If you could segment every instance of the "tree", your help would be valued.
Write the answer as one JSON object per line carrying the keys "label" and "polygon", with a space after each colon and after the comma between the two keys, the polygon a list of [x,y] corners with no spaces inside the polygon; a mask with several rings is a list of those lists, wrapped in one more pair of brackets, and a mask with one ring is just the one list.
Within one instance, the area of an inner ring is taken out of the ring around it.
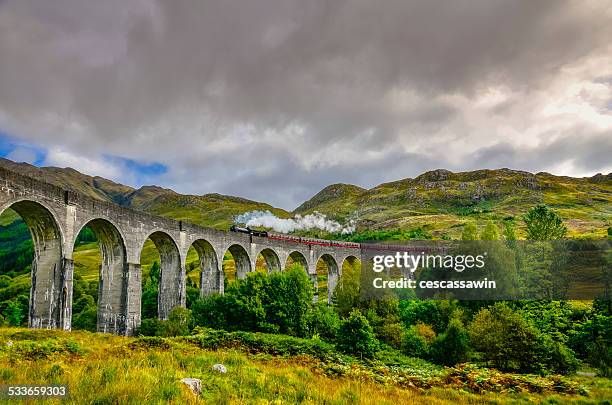
{"label": "tree", "polygon": [[477,229],[476,225],[472,222],[469,222],[464,226],[463,231],[461,236],[461,240],[477,240],[478,238],[477,233]]}
{"label": "tree", "polygon": [[567,228],[563,223],[563,219],[557,214],[544,205],[537,205],[529,210],[524,219],[527,229],[527,239],[543,241],[560,239],[564,238],[567,232]]}
{"label": "tree", "polygon": [[504,223],[504,229],[503,234],[506,241],[513,241],[517,240],[517,239],[514,220],[510,220],[505,220]]}
{"label": "tree", "polygon": [[333,341],[337,335],[340,323],[340,318],[334,309],[325,303],[320,302],[315,304],[311,310],[308,313],[306,317],[306,322],[309,336],[311,337],[317,335],[326,340]]}
{"label": "tree", "polygon": [[192,306],[195,316],[195,320],[198,325],[229,330],[259,331],[271,333],[282,333],[298,336],[306,336],[308,332],[307,325],[307,315],[313,300],[313,284],[300,264],[289,267],[286,271],[269,274],[258,272],[250,273],[244,280],[237,280],[229,284],[223,296],[215,295],[197,300]]}
{"label": "tree", "polygon": [[432,344],[431,349],[431,355],[434,362],[445,365],[451,366],[466,361],[469,347],[469,336],[462,322],[457,318],[453,318],[450,322],[448,327],[445,332],[439,335]]}
{"label": "tree", "polygon": [[156,319],[158,316],[158,293],[157,288],[152,288],[149,284],[143,288],[142,297],[141,310],[143,319]]}
{"label": "tree", "polygon": [[8,304],[6,310],[6,319],[10,326],[20,326],[25,316],[23,309],[19,302],[15,300],[11,300]]}
{"label": "tree", "polygon": [[367,358],[371,358],[375,355],[379,348],[379,343],[375,336],[372,328],[366,319],[359,310],[355,309],[350,314],[348,318],[342,321],[338,332],[337,345],[338,349],[345,353],[361,356]]}
{"label": "tree", "polygon": [[418,323],[408,328],[404,334],[402,344],[402,351],[407,355],[413,357],[428,358],[430,353],[430,344],[436,339],[436,334],[430,326],[422,323]]}
{"label": "tree", "polygon": [[481,240],[491,241],[495,241],[500,239],[499,229],[498,228],[493,221],[489,220],[486,225],[480,237]]}
{"label": "tree", "polygon": [[537,329],[535,325],[527,319],[522,311],[515,311],[503,302],[498,302],[491,306],[481,310],[474,318],[468,329],[471,344],[474,348],[481,353],[484,360],[492,362],[494,366],[503,370],[512,370],[524,372],[546,373],[550,372],[567,374],[575,371],[578,365],[574,352],[563,343],[564,338],[558,333],[546,333]]}
{"label": "tree", "polygon": [[474,349],[482,353],[484,360],[492,362],[494,366],[503,370],[521,370],[528,369],[530,360],[533,356],[533,352],[536,344],[537,332],[534,327],[527,322],[519,313],[514,311],[503,302],[498,302],[492,306],[480,310],[474,318],[468,329],[470,340]]}
{"label": "tree", "polygon": [[[87,330],[93,332],[97,331],[97,309],[94,303],[85,305],[78,313],[73,314],[72,329]],[[90,298],[90,296],[85,296]]]}
{"label": "tree", "polygon": [[158,262],[156,261],[155,260],[151,267],[149,273],[149,278],[152,285],[158,286],[161,275],[160,266]]}
{"label": "tree", "polygon": [[300,264],[294,264],[283,272],[275,272],[268,276],[264,275],[264,279],[268,280],[264,287],[262,300],[266,314],[266,322],[278,325],[281,333],[285,333],[298,336],[305,336],[307,332],[306,315],[312,303],[314,294],[313,286],[305,270]]}

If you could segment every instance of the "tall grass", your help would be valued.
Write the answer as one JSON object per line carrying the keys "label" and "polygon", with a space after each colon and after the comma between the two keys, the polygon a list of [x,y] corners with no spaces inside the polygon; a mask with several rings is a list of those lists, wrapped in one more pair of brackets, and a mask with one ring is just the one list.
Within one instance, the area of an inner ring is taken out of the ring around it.
{"label": "tall grass", "polygon": [[[170,345],[135,345],[136,339],[84,332],[40,331],[2,328],[0,332],[0,384],[68,384],[70,392],[70,403],[114,404],[173,403],[179,404],[206,403],[214,404],[249,403],[401,404],[406,403],[446,404],[469,403],[527,403],[536,402],[563,403],[598,403],[612,396],[610,380],[590,379],[593,385],[590,397],[532,394],[490,393],[479,395],[459,389],[441,388],[421,389],[384,384],[358,378],[329,376],[313,365],[313,360],[307,356],[281,357],[264,354],[249,354],[237,349],[206,350],[181,339],[169,340]],[[185,377],[202,379],[203,393],[196,398],[179,380]],[[223,363],[228,369],[227,375],[212,371],[212,364]],[[50,403],[60,403],[59,399]]]}

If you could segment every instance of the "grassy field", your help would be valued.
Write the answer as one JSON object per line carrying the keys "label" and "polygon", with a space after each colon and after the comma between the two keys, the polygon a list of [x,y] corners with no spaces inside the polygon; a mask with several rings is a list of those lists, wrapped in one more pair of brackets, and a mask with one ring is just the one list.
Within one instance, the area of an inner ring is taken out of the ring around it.
{"label": "grassy field", "polygon": [[[142,340],[88,332],[41,331],[3,327],[0,331],[0,384],[68,384],[71,396],[70,403],[80,404],[87,403],[105,404],[120,403],[206,403],[215,404],[234,403],[281,404],[285,403],[366,404],[401,404],[408,403],[441,404],[471,403],[476,404],[508,404],[549,403],[602,404],[612,398],[612,385],[610,380],[591,377],[575,377],[574,381],[586,388],[587,395],[569,395],[553,393],[503,392],[473,393],[469,388],[457,389],[449,379],[448,388],[443,385],[425,389],[390,382],[377,374],[359,373],[357,364],[345,376],[333,376],[320,361],[306,355],[290,357],[248,352],[240,348],[208,350],[179,338],[169,338],[158,344],[143,344]],[[203,391],[197,398],[179,379],[188,377],[202,379]],[[223,374],[213,371],[211,366],[218,363],[224,364],[229,372]]]}

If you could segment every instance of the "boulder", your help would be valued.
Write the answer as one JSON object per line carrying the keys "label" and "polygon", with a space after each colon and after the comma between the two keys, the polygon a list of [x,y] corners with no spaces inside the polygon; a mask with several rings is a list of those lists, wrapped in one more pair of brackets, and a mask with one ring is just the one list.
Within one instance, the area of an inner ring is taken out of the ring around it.
{"label": "boulder", "polygon": [[214,364],[212,368],[213,370],[222,373],[227,373],[227,368],[222,364]]}
{"label": "boulder", "polygon": [[197,396],[201,395],[202,389],[202,384],[200,379],[192,378],[184,378],[180,380],[182,381],[181,382],[188,386],[193,393]]}

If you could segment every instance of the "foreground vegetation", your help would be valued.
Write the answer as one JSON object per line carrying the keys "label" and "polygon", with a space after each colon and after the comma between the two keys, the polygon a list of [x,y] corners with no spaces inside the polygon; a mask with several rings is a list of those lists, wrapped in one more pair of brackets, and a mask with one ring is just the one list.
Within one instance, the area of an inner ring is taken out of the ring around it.
{"label": "foreground vegetation", "polygon": [[[0,329],[0,383],[69,383],[74,403],[219,402],[394,403],[508,402],[599,403],[612,397],[609,377],[612,373],[612,313],[609,295],[587,302],[540,300],[506,302],[498,301],[416,300],[414,295],[373,300],[363,298],[358,263],[349,264],[343,271],[331,305],[312,303],[315,291],[304,270],[295,264],[282,273],[266,274],[263,258],[246,280],[236,280],[233,259],[226,254],[223,267],[226,278],[225,295],[200,298],[198,256],[193,248],[187,259],[187,308],[175,308],[167,321],[157,320],[157,297],[159,286],[159,256],[150,241],[144,248],[141,259],[143,271],[142,324],[135,339],[77,332]],[[348,214],[352,203],[366,197],[387,208],[370,212],[366,204],[359,203],[364,218],[381,220],[351,235],[311,234],[360,242],[371,240],[452,239],[501,242],[490,256],[512,283],[534,278],[538,287],[556,289],[555,281],[545,286],[539,281],[550,281],[556,269],[556,251],[512,250],[519,238],[540,241],[570,237],[588,238],[605,236],[602,230],[588,227],[605,225],[610,238],[609,206],[600,204],[599,193],[606,194],[610,176],[576,181],[565,179],[562,185],[550,176],[503,171],[501,181],[491,183],[490,173],[452,174],[440,170],[406,182],[364,190],[353,188],[320,195],[297,211],[309,212],[319,206]],[[0,217],[0,325],[26,325],[32,249],[26,226],[10,210]],[[96,331],[98,271],[101,257],[94,234],[86,227],[76,241],[73,317],[73,329]],[[183,198],[167,190],[145,189],[146,198],[130,192],[131,204],[140,201],[149,212],[190,220],[191,197],[174,208],[173,201]],[[197,398],[179,382],[182,377],[202,378],[205,391]],[[609,287],[610,269],[603,268],[591,282]],[[533,189],[559,210],[554,211],[539,203],[525,211],[525,205],[543,201],[530,194]],[[527,181],[519,200],[506,190],[518,181]],[[595,221],[565,221],[557,212],[576,217],[578,210]],[[319,298],[326,297],[325,269],[319,269]],[[214,363],[224,363],[230,371],[225,375],[211,370]],[[401,221],[385,221],[376,212],[403,216]],[[231,216],[226,212],[213,217],[217,226]],[[458,223],[439,221],[441,216],[462,218]],[[401,186],[410,186],[408,195],[396,195]],[[558,197],[576,197],[567,207]],[[234,199],[230,210],[238,210],[243,201]],[[599,268],[607,262],[601,257],[592,264]],[[528,262],[519,275],[515,263]]]}
{"label": "foreground vegetation", "polygon": [[[306,347],[326,347],[313,339],[282,338],[276,335],[218,332],[203,329],[193,336],[170,338],[127,338],[87,332],[40,331],[3,327],[0,331],[0,384],[69,384],[71,403],[171,403],[323,403],[340,404],[353,403],[376,404],[421,403],[433,404],[472,403],[603,403],[612,396],[610,380],[587,377],[576,378],[524,376],[498,373],[468,366],[445,369],[414,361],[408,365],[388,366],[379,361],[363,362],[351,356],[339,355],[325,349],[304,354],[287,353],[286,348],[307,352]],[[202,394],[196,398],[179,380],[187,377],[202,379]],[[227,366],[227,374],[216,372],[211,366],[219,363]]]}

